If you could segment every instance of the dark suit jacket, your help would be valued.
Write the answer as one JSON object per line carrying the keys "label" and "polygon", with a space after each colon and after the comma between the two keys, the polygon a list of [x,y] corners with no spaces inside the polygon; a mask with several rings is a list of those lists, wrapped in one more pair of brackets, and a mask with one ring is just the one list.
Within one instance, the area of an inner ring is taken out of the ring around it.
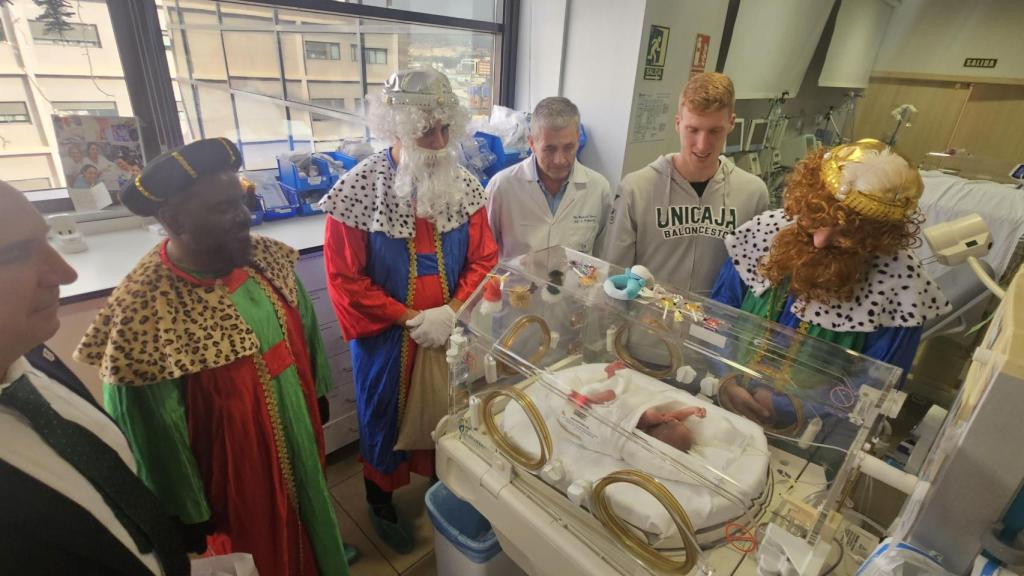
{"label": "dark suit jacket", "polygon": [[[0,459],[0,574],[37,575],[98,575],[151,576],[152,572],[101,523],[73,500],[74,496],[60,493]],[[49,350],[41,345],[25,356],[34,367],[81,397],[101,412],[105,413],[79,379]]]}

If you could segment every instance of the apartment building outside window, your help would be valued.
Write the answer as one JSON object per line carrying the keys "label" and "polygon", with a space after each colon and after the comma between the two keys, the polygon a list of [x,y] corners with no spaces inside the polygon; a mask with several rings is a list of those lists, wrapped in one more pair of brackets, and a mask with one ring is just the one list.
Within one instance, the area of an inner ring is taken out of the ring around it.
{"label": "apartment building outside window", "polygon": [[64,114],[90,116],[111,117],[118,117],[117,102],[105,102],[101,101],[87,102],[52,102],[53,114]]}
{"label": "apartment building outside window", "polygon": [[95,24],[69,23],[71,29],[62,31],[52,31],[46,29],[46,23],[38,20],[30,20],[29,25],[34,41],[39,44],[54,44],[72,46],[101,47],[98,29]]}
{"label": "apartment building outside window", "polygon": [[[341,110],[345,108],[345,104],[346,102],[344,98],[311,98],[311,103],[320,106],[337,110]],[[312,113],[311,116],[311,120],[315,122],[326,121],[332,120],[332,118],[323,115]]]}
{"label": "apartment building outside window", "polygon": [[[378,48],[364,47],[363,51],[364,57],[367,64],[377,64],[386,65],[388,62],[388,50],[384,48]],[[355,44],[350,44],[350,53],[352,61],[358,61],[358,46]]]}
{"label": "apartment building outside window", "polygon": [[[386,7],[363,1],[368,8],[330,2],[330,9],[316,11],[235,0],[131,0],[157,13],[170,77],[171,97],[177,105],[173,131],[162,118],[141,116],[140,126],[158,123],[166,133],[179,132],[184,143],[208,137],[228,137],[240,147],[246,171],[274,170],[279,155],[338,149],[347,139],[370,137],[365,121],[364,97],[378,93],[390,74],[404,68],[432,67],[448,74],[456,94],[475,116],[487,116],[500,93],[498,71],[501,67],[504,4],[519,0],[463,0],[459,3],[418,3],[411,0],[390,0]],[[33,0],[13,0],[5,8],[0,40],[32,56],[22,66],[13,61],[0,62],[0,121],[6,145],[0,149],[0,171],[19,188],[28,191],[67,186],[60,153],[68,142],[58,142],[50,115],[134,116],[131,96],[167,90],[158,83],[127,81],[118,38],[134,20],[111,14],[105,0],[71,1],[71,28],[61,33],[46,32],[41,9]],[[496,60],[495,72],[462,70],[458,63],[467,58]],[[147,54],[140,65],[155,66]],[[342,57],[344,47],[350,47],[350,58]],[[136,62],[128,74],[138,74]]]}
{"label": "apartment building outside window", "polygon": [[31,122],[26,103],[24,102],[0,102],[0,124],[27,123]]}
{"label": "apartment building outside window", "polygon": [[[431,67],[447,74],[457,95],[475,116],[489,115],[497,74],[486,68],[466,70],[459,67],[463,59],[488,60],[500,59],[500,45],[495,23],[477,23],[481,30],[445,26],[436,17],[424,18],[429,24],[350,15],[342,2],[337,3],[337,12],[327,13],[235,1],[185,0],[163,0],[172,49],[169,53],[177,76],[183,108],[192,138],[226,135],[234,139],[242,151],[246,170],[274,170],[277,156],[299,152],[335,150],[348,139],[368,137],[363,100],[367,93],[378,93],[389,75],[402,68]],[[342,59],[340,50],[348,46],[348,57]],[[322,108],[341,113],[327,116]],[[481,7],[487,0],[472,0]],[[490,19],[490,12],[479,10]]]}
{"label": "apartment building outside window", "polygon": [[316,41],[305,41],[305,58],[312,60],[340,60],[340,44]]}

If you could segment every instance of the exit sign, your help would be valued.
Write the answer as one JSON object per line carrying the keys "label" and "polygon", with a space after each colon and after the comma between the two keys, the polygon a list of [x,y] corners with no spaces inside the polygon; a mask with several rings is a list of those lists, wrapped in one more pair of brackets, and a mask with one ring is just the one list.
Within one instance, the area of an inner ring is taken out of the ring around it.
{"label": "exit sign", "polygon": [[966,58],[962,67],[971,68],[995,68],[997,64],[998,59],[992,58]]}

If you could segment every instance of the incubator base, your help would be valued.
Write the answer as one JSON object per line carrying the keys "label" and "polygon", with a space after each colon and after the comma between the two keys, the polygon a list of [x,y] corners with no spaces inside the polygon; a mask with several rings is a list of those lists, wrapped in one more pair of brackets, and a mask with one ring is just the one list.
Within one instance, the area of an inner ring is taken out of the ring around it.
{"label": "incubator base", "polygon": [[[438,430],[437,467],[439,477],[454,494],[471,504],[490,521],[505,553],[531,576],[565,576],[607,574],[663,574],[639,564],[636,560],[622,552],[601,524],[583,508],[574,506],[537,478],[515,474],[494,446],[458,431],[456,422],[448,420],[449,430]],[[774,481],[771,499],[761,523],[773,520],[772,512],[782,504],[785,496],[801,499],[825,487],[825,477],[822,468],[771,446],[771,471]],[[695,568],[692,574],[699,574],[708,569],[719,575],[754,576],[757,572],[757,557],[749,535],[737,534],[732,538],[732,542],[705,552],[705,566]]]}

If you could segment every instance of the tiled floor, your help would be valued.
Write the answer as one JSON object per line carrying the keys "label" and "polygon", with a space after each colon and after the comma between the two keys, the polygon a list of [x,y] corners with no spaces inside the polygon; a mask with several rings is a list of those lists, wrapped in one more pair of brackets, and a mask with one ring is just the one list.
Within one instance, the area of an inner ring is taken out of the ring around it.
{"label": "tiled floor", "polygon": [[394,501],[400,515],[410,519],[414,527],[416,546],[411,554],[399,555],[382,543],[370,525],[361,472],[361,466],[357,460],[357,443],[330,454],[327,459],[327,478],[344,541],[356,546],[361,552],[361,557],[351,568],[351,576],[437,576],[433,546],[433,530],[424,505],[424,495],[429,484],[427,479],[413,475],[412,484],[394,493]]}

